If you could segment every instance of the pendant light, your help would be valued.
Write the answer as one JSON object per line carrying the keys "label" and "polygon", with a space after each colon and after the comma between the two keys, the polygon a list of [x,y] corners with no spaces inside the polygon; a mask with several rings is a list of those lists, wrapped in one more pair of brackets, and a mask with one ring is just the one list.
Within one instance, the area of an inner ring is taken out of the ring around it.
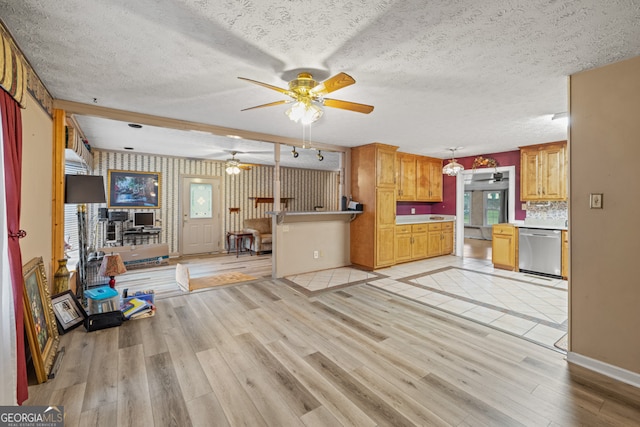
{"label": "pendant light", "polygon": [[463,147],[458,147],[456,148],[448,148],[452,153],[452,157],[448,164],[443,167],[442,173],[451,176],[455,176],[459,173],[464,170],[464,167],[455,160],[455,151]]}

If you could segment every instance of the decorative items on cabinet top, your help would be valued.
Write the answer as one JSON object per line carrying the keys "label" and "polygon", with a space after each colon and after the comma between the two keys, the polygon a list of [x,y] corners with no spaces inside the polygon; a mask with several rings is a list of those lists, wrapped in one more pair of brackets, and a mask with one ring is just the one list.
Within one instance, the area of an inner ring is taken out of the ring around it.
{"label": "decorative items on cabinet top", "polygon": [[446,222],[455,221],[456,218],[455,215],[444,215],[428,214],[423,215],[396,215],[396,224],[416,224],[423,223],[442,222]]}

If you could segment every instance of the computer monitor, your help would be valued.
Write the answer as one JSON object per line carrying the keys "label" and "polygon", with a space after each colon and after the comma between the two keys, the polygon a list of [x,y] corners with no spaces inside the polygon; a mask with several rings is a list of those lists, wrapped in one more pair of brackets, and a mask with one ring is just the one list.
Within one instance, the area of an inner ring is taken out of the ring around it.
{"label": "computer monitor", "polygon": [[147,228],[155,226],[154,213],[152,212],[134,212],[134,227]]}

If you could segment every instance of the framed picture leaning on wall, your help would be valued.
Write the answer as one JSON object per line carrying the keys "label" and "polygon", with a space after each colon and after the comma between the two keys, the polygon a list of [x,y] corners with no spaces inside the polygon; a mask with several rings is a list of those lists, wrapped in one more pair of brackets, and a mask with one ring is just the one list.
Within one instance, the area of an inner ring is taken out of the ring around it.
{"label": "framed picture leaning on wall", "polygon": [[108,208],[160,208],[161,176],[159,172],[146,172],[114,170],[108,170]]}
{"label": "framed picture leaning on wall", "polygon": [[81,325],[88,316],[86,312],[71,290],[68,290],[51,297],[53,307],[57,322],[59,334],[62,335],[71,330]]}
{"label": "framed picture leaning on wall", "polygon": [[50,372],[57,352],[59,341],[59,336],[47,283],[45,269],[42,257],[36,257],[23,266],[24,290],[24,323],[38,384],[47,381]]}

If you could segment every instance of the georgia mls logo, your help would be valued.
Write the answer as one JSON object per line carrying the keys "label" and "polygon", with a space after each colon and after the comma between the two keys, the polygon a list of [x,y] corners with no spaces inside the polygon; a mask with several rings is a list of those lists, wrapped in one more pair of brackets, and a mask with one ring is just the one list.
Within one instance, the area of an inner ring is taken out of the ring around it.
{"label": "georgia mls logo", "polygon": [[7,406],[2,406],[0,409],[0,427],[64,427],[64,407],[62,406]]}

